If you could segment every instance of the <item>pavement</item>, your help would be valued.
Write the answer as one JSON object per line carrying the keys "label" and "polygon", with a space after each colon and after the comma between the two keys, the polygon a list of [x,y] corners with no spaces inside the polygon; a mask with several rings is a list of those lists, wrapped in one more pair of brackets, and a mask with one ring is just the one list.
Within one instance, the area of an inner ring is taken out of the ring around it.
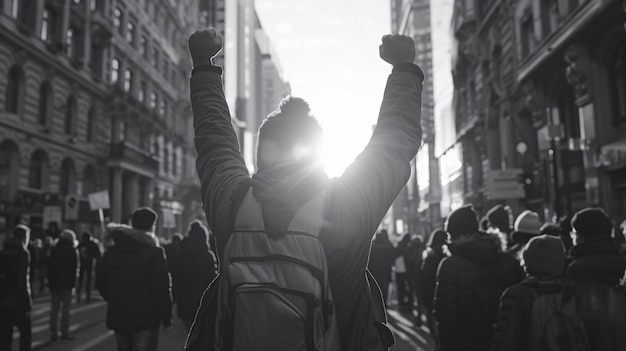
{"label": "pavement", "polygon": [[[91,303],[73,301],[70,316],[70,333],[76,338],[72,340],[61,340],[54,342],[50,341],[49,325],[50,295],[46,294],[35,297],[32,315],[33,340],[32,345],[32,350],[55,351],[103,351],[116,350],[114,333],[106,328],[105,322],[106,314],[106,304],[94,289]],[[390,350],[395,351],[430,351],[434,349],[432,337],[424,321],[419,328],[414,324],[415,318],[412,313],[400,309],[392,302],[387,311],[388,315],[389,326],[395,337],[396,343]],[[182,350],[186,336],[186,332],[180,320],[175,318],[172,326],[169,330],[160,329],[158,351],[169,351]],[[13,350],[17,351],[18,336],[17,329],[14,334]]]}

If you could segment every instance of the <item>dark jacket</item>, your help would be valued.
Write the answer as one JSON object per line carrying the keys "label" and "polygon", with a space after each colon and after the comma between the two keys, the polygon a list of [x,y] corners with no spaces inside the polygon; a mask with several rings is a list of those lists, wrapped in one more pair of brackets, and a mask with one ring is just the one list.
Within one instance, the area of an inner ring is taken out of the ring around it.
{"label": "dark jacket", "polygon": [[48,274],[49,287],[51,291],[55,291],[74,288],[76,285],[76,280],[79,266],[78,261],[78,251],[73,247],[74,243],[64,239],[60,239],[52,249],[49,261]]}
{"label": "dark jacket", "polygon": [[493,339],[493,326],[496,322],[500,295],[505,289],[523,280],[523,271],[518,262],[507,254],[503,253],[498,236],[477,233],[471,236],[452,243],[448,245],[451,256],[443,259],[438,270],[434,312],[439,324],[439,329],[442,351],[480,351],[488,349]]}
{"label": "dark jacket", "polygon": [[268,229],[283,227],[301,206],[319,192],[326,191],[326,225],[320,236],[327,258],[330,285],[333,293],[335,313],[343,351],[360,350],[363,339],[372,338],[378,341],[378,335],[369,319],[371,304],[369,285],[366,279],[366,269],[372,236],[388,209],[410,177],[410,160],[414,157],[421,142],[420,112],[423,75],[417,66],[408,64],[398,68],[389,76],[377,124],[368,145],[341,177],[331,181],[321,169],[310,170],[306,167],[284,168],[274,172],[270,170],[256,172],[252,179],[242,157],[224,94],[220,74],[210,71],[197,71],[192,74],[190,86],[195,132],[195,144],[198,155],[197,168],[201,183],[201,195],[210,229],[216,236],[218,258],[221,256],[233,227],[234,217],[243,197],[252,185],[255,198],[260,201],[264,209],[264,215],[277,222],[265,224]]}
{"label": "dark jacket", "polygon": [[78,247],[79,252],[80,256],[81,269],[89,269],[93,267],[93,263],[99,259],[100,259],[101,255],[100,249],[97,243],[91,239],[87,240],[83,239],[80,243]]}
{"label": "dark jacket", "polygon": [[582,317],[590,344],[590,350],[614,351],[623,351],[626,344],[626,298],[626,292],[622,286],[611,286],[595,283],[583,283],[578,285],[577,293],[576,295],[579,313]]}
{"label": "dark jacket", "polygon": [[573,292],[576,288],[573,282],[566,283],[563,279],[553,279],[533,277],[529,277],[520,283],[508,288],[503,294],[501,299],[497,325],[493,340],[492,351],[529,351],[530,327],[532,306],[536,298],[542,295],[553,293],[559,293],[564,291],[567,284],[568,291]]}
{"label": "dark jacket", "polygon": [[437,280],[437,273],[440,262],[446,257],[441,249],[437,250],[429,247],[424,250],[420,272],[420,280],[418,285],[424,306],[430,310],[432,310],[434,306],[434,297]]}
{"label": "dark jacket", "polygon": [[626,260],[619,253],[619,248],[610,237],[592,237],[587,239],[582,243],[573,247],[571,251],[571,262],[566,269],[566,278],[579,283],[588,282],[614,286],[618,284],[623,276],[626,269]]}
{"label": "dark jacket", "polygon": [[212,280],[216,277],[217,271],[217,260],[213,253],[209,250],[207,243],[188,236],[182,241],[176,267],[172,272],[173,288],[174,300],[177,304],[177,313],[179,318],[187,320],[193,320],[201,298],[204,291]]}
{"label": "dark jacket", "polygon": [[376,280],[380,282],[384,281],[391,282],[391,277],[392,268],[396,255],[396,250],[386,234],[382,233],[377,233],[375,238],[372,243],[369,260],[368,267],[369,270]]}
{"label": "dark jacket", "polygon": [[118,331],[135,331],[159,327],[161,320],[165,326],[171,325],[172,309],[170,276],[168,272],[163,249],[157,246],[156,238],[152,234],[124,227],[122,230],[112,229],[114,246],[107,250],[102,259],[96,266],[96,287],[104,299],[108,302],[107,311],[107,328]]}
{"label": "dark jacket", "polygon": [[16,239],[12,237],[8,237],[4,242],[4,247],[0,253],[2,255],[6,255],[6,259],[16,263],[17,275],[16,289],[12,289],[10,294],[0,299],[0,307],[17,307],[23,311],[30,311],[32,305],[30,281],[29,277],[30,263],[29,253],[20,240]]}

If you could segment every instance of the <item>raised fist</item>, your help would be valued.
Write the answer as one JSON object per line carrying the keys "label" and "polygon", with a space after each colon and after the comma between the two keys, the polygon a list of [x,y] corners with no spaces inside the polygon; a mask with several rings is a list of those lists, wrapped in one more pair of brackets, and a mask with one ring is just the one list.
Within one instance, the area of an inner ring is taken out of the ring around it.
{"label": "raised fist", "polygon": [[386,35],[382,37],[382,43],[379,48],[380,56],[383,60],[393,65],[401,63],[414,63],[415,57],[415,41],[410,37],[405,35],[396,34],[392,35]]}
{"label": "raised fist", "polygon": [[221,51],[223,44],[223,37],[219,35],[216,28],[212,27],[204,30],[197,31],[190,36],[188,40],[188,44],[194,67],[205,65],[212,65],[212,58],[216,56]]}

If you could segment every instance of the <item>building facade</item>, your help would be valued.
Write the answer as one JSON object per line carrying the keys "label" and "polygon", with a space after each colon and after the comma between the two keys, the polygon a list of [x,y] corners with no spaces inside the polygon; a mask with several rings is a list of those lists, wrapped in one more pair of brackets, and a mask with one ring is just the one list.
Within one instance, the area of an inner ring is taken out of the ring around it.
{"label": "building facade", "polygon": [[[0,232],[21,221],[30,223],[36,236],[46,232],[52,220],[61,228],[96,231],[99,222],[97,214],[88,207],[87,194],[108,189],[111,207],[105,213],[110,221],[126,221],[137,206],[152,206],[160,213],[159,233],[165,235],[184,229],[187,189],[197,185],[194,166],[193,127],[188,95],[188,78],[191,66],[186,47],[186,38],[198,23],[198,4],[194,1],[177,2],[161,0],[125,1],[99,0],[48,0],[28,1],[17,0],[4,2],[0,19],[0,96],[3,108],[0,114],[0,201]],[[50,207],[61,207],[60,218],[57,210]],[[78,210],[71,206],[76,201]]]}
{"label": "building facade", "polygon": [[[453,30],[457,45],[453,58],[455,93],[455,108],[458,141],[463,151],[464,201],[473,203],[483,211],[497,202],[507,203],[517,211],[531,209],[548,218],[572,215],[575,211],[588,206],[602,206],[616,221],[626,219],[626,165],[625,128],[626,94],[625,61],[626,35],[624,14],[625,2],[613,0],[489,1],[460,0],[455,2]],[[521,169],[525,196],[517,199],[490,200],[485,191],[486,176],[490,170]]]}

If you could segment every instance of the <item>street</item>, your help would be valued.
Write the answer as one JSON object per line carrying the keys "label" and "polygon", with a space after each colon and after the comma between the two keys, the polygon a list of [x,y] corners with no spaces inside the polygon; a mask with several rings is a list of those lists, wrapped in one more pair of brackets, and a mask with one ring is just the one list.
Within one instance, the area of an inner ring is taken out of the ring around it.
{"label": "street", "polygon": [[[33,302],[32,323],[33,335],[32,350],[59,351],[108,351],[116,349],[114,333],[106,328],[105,324],[106,312],[106,304],[95,291],[91,303],[73,303],[70,318],[70,333],[75,336],[75,340],[50,342],[49,325],[50,295],[46,294],[36,297]],[[395,336],[396,343],[390,350],[395,351],[425,351],[432,350],[432,340],[426,327],[415,328],[411,317],[406,313],[397,311],[393,306],[388,310],[389,324]],[[182,350],[186,336],[184,328],[179,319],[175,318],[172,328],[166,331],[161,329],[159,337],[159,351]],[[18,351],[18,336],[17,329],[14,333],[13,351]]]}

